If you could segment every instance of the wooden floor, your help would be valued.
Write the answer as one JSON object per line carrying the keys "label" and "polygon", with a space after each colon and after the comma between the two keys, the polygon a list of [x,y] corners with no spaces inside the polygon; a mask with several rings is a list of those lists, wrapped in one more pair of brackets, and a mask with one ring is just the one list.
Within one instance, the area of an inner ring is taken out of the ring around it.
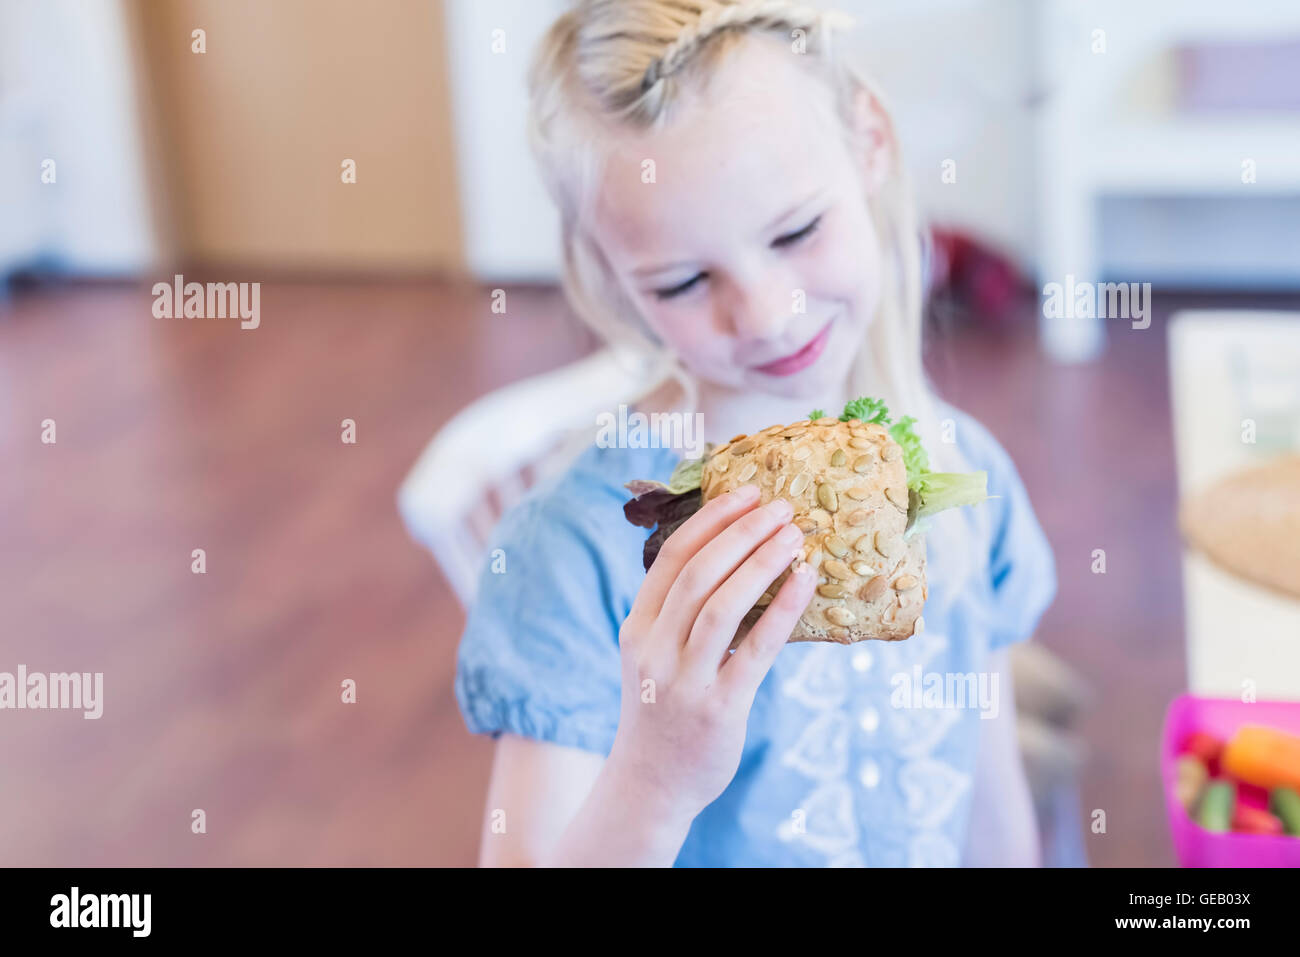
{"label": "wooden floor", "polygon": [[[408,540],[394,506],[395,489],[425,442],[455,410],[477,394],[576,357],[592,347],[551,290],[511,289],[509,315],[492,314],[487,292],[461,284],[392,282],[263,284],[261,329],[243,331],[234,320],[154,320],[148,290],[124,285],[37,290],[0,313],[0,670],[104,672],[106,704],[98,722],[69,711],[0,712],[0,865],[397,865],[473,863],[490,746],[465,732],[450,688],[462,613],[426,555]],[[1146,333],[1120,329],[1101,364],[1067,371],[1044,364],[1026,335],[946,338],[928,359],[947,396],[986,422],[1018,462],[1057,555],[1062,590],[1039,635],[1095,684],[1102,703],[1089,717],[1084,809],[1106,808],[1110,833],[1088,837],[1090,859],[1101,866],[1172,862],[1156,776],[1156,740],[1163,708],[1184,682],[1163,327],[1170,299]],[[1091,550],[1107,548],[1109,575],[1089,573]],[[357,445],[339,440],[344,418],[357,422]],[[340,684],[356,680],[358,703],[340,703]],[[43,419],[56,420],[57,443],[41,444]],[[195,548],[206,550],[206,575],[190,572]],[[206,834],[191,833],[191,813],[206,813]]]}

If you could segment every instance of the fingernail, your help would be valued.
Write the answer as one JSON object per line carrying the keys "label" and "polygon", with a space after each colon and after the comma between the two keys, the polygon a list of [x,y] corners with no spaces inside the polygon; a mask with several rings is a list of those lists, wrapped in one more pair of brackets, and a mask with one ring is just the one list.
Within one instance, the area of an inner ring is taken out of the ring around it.
{"label": "fingernail", "polygon": [[787,500],[779,498],[768,503],[766,509],[775,516],[782,518],[787,518],[794,512],[791,503]]}
{"label": "fingernail", "polygon": [[801,539],[803,534],[799,528],[793,525],[787,525],[780,530],[776,536],[776,540],[780,543],[785,544],[791,544]]}

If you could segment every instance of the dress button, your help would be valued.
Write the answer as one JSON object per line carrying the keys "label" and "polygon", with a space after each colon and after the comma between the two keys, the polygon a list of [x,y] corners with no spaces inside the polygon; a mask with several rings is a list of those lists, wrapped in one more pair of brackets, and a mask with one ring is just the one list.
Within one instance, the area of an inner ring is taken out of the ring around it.
{"label": "dress button", "polygon": [[857,672],[865,672],[870,669],[873,660],[870,652],[864,649],[856,651],[851,660],[852,666]]}
{"label": "dress button", "polygon": [[879,713],[872,707],[867,707],[862,712],[860,716],[860,726],[865,733],[872,734],[876,731],[879,725]]}
{"label": "dress button", "polygon": [[880,770],[878,765],[872,760],[867,760],[862,765],[859,772],[859,780],[863,787],[869,789],[875,788],[879,784],[880,776]]}

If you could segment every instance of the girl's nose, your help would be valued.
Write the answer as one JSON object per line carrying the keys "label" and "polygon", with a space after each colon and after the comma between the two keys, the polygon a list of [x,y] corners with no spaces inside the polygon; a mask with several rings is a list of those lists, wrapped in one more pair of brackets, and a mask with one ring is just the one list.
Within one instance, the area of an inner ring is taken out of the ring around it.
{"label": "girl's nose", "polygon": [[747,282],[734,285],[728,298],[726,325],[729,332],[738,339],[776,339],[794,315],[797,291],[777,273],[755,277]]}

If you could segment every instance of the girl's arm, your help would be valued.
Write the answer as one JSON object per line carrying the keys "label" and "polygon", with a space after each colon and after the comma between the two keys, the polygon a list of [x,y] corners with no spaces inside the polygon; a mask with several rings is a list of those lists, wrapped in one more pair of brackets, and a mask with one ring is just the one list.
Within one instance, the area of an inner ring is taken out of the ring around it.
{"label": "girl's arm", "polygon": [[988,668],[998,675],[999,698],[997,716],[989,719],[979,718],[981,729],[974,784],[970,822],[964,864],[971,867],[1038,867],[1041,863],[1034,806],[1021,759],[1016,730],[1016,710],[1011,667],[1007,650],[1003,648],[991,653]]}
{"label": "girl's arm", "polygon": [[671,807],[639,796],[613,765],[595,753],[503,733],[498,741],[488,793],[480,853],[480,866],[671,866],[684,841],[691,821]]}

